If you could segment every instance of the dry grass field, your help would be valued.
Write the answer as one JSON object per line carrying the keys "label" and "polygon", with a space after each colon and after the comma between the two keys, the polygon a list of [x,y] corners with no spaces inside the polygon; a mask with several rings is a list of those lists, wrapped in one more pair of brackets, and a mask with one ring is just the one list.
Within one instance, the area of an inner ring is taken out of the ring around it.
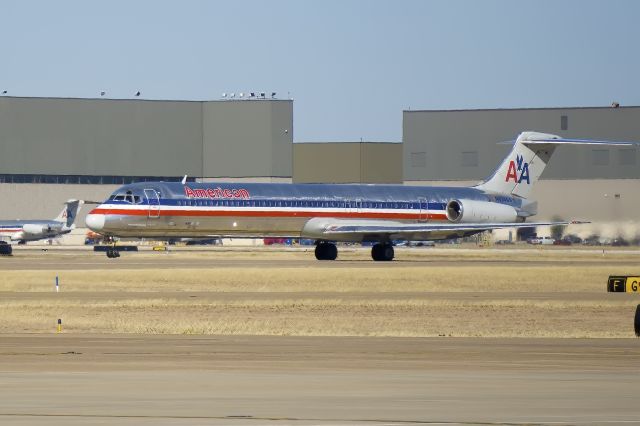
{"label": "dry grass field", "polygon": [[[191,252],[125,254],[156,262],[129,269],[120,268],[117,260],[106,263],[103,269],[74,269],[0,270],[0,333],[54,333],[57,318],[63,319],[63,333],[112,333],[357,336],[473,336],[496,337],[633,337],[633,315],[640,298],[638,294],[606,294],[606,283],[608,275],[640,273],[638,252],[602,253],[592,250],[398,250],[398,262],[383,264],[370,262],[366,250],[341,251],[341,261],[330,265],[309,260],[310,253],[273,251]],[[186,259],[203,264],[197,268],[175,268],[167,264],[167,259]],[[33,254],[35,261],[68,262],[71,258],[51,253],[45,256]],[[55,274],[60,276],[61,292],[55,293],[53,285]],[[91,253],[77,253],[72,256],[98,256]],[[230,260],[245,262],[237,266],[225,262]]]}

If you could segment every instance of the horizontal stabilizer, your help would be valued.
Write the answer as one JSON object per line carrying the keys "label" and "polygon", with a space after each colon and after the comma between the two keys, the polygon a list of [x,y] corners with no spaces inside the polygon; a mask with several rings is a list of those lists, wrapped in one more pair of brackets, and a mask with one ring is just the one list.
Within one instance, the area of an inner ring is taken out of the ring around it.
{"label": "horizontal stabilizer", "polygon": [[[521,142],[527,145],[540,145],[544,144],[567,145],[609,146],[640,146],[640,142],[628,141],[619,141],[597,140],[584,139],[566,138],[555,137],[553,138],[541,138],[529,137]],[[516,140],[506,141],[498,143],[511,145],[517,141]]]}

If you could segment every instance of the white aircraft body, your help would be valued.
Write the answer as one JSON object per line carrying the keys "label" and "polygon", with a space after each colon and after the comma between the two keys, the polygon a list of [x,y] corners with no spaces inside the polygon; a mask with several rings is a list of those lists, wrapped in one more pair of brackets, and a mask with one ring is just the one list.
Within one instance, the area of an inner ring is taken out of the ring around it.
{"label": "white aircraft body", "polygon": [[58,216],[51,220],[8,220],[0,221],[0,238],[8,239],[13,242],[26,243],[24,242],[54,238],[68,233],[75,229],[74,221],[84,201],[72,199],[66,202],[65,206]]}
{"label": "white aircraft body", "polygon": [[[495,172],[483,182],[471,187],[450,187],[387,185],[216,183],[145,182],[122,186],[87,216],[86,223],[89,228],[106,236],[162,239],[183,237],[270,237],[305,238],[316,240],[315,257],[320,260],[334,260],[337,256],[336,242],[373,242],[372,259],[387,261],[394,258],[393,240],[418,241],[466,237],[490,229],[529,227],[570,223],[566,222],[525,222],[537,213],[537,203],[529,198],[534,184],[539,178],[558,145],[634,146],[638,143],[566,139],[555,135],[533,132],[523,132],[515,140],[511,151]],[[117,257],[114,251],[107,251],[108,257]]]}

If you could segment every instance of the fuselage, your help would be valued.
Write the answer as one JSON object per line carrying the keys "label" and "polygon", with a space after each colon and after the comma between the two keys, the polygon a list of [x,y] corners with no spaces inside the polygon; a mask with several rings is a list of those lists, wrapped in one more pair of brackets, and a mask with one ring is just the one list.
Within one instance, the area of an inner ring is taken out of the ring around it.
{"label": "fuselage", "polygon": [[[6,220],[0,222],[0,237],[8,238],[13,241],[33,241],[50,238],[69,233],[71,229],[64,226],[62,222],[51,220]],[[30,227],[39,230],[33,233],[25,232],[25,224],[28,231]]]}
{"label": "fuselage", "polygon": [[233,183],[131,183],[120,188],[87,216],[86,223],[89,228],[104,235],[122,237],[153,237],[160,238],[218,236],[253,237],[273,236],[284,237],[306,237],[301,233],[308,219],[325,217],[338,219],[391,220],[401,222],[447,222],[446,205],[452,199],[475,200],[509,205],[518,210],[522,210],[522,200],[516,197],[489,194],[475,188],[386,185]]}

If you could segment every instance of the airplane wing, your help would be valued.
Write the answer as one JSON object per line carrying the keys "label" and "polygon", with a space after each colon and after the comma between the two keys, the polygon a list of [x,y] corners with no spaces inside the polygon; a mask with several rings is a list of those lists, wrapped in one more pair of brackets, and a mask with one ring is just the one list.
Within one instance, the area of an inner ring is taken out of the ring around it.
{"label": "airplane wing", "polygon": [[589,223],[576,221],[542,222],[504,223],[409,223],[390,221],[335,219],[315,218],[306,223],[301,236],[309,238],[338,241],[375,241],[408,240],[412,241],[421,240],[438,240],[470,236],[487,230],[507,228],[518,228]]}

